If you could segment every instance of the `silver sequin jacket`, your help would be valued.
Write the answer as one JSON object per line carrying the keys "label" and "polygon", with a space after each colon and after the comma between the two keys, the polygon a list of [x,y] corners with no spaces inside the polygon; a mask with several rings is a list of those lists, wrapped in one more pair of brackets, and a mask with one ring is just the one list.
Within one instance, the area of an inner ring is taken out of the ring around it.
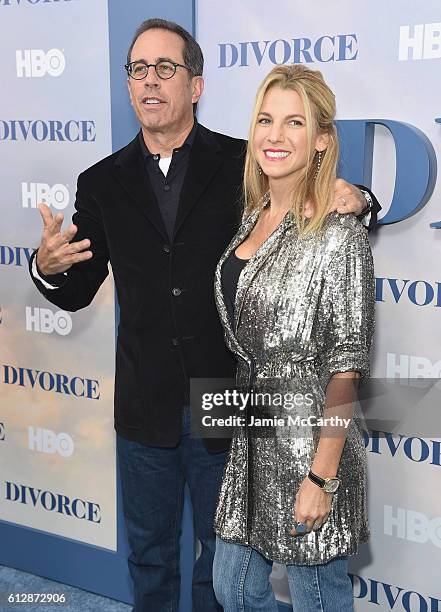
{"label": "silver sequin jacket", "polygon": [[[248,415],[267,416],[323,415],[326,386],[333,373],[354,370],[364,378],[369,375],[369,355],[374,325],[374,278],[372,257],[366,230],[353,215],[330,214],[321,233],[314,236],[299,237],[295,223],[289,214],[245,266],[239,278],[235,301],[235,321],[230,320],[222,289],[222,267],[229,255],[250,233],[260,214],[256,211],[246,218],[218,263],[215,276],[215,296],[228,347],[238,358],[237,384],[239,388],[254,392],[313,394],[313,406],[247,408]],[[354,418],[349,426],[338,473],[343,483],[333,500],[328,521],[317,531],[295,538],[288,533],[293,526],[292,514],[297,490],[310,469],[320,434],[320,427],[307,427],[300,430],[273,427],[271,432],[251,434],[248,426],[236,428],[223,478],[215,520],[215,531],[222,539],[251,546],[268,558],[284,564],[321,564],[338,555],[354,554],[360,542],[367,541],[369,534],[366,513],[366,457],[359,422]]]}

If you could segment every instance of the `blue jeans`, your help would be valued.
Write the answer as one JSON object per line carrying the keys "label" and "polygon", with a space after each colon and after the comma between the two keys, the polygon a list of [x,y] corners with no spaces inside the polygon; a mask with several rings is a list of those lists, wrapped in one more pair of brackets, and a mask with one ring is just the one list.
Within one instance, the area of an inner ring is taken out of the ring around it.
{"label": "blue jeans", "polygon": [[128,562],[134,588],[134,612],[177,612],[179,605],[180,579],[179,559],[180,555],[179,541],[185,482],[189,487],[192,504],[195,533],[201,544],[201,553],[194,565],[192,593],[194,612],[220,612],[221,608],[215,598],[212,583],[212,566],[215,549],[215,538],[213,523],[219,489],[227,452],[209,453],[201,440],[190,436],[190,410],[185,408],[182,436],[179,445],[173,448],[163,448],[146,446],[117,436],[117,446],[123,498],[123,507],[129,544],[131,552]]}
{"label": "blue jeans", "polygon": [[[217,598],[225,612],[277,612],[278,608],[273,590],[269,581],[273,563],[250,547],[228,542],[217,537],[216,550],[213,569],[214,587]],[[347,557],[337,557],[325,564],[317,565],[286,565],[288,581],[294,612],[354,612],[352,584],[347,573]]]}

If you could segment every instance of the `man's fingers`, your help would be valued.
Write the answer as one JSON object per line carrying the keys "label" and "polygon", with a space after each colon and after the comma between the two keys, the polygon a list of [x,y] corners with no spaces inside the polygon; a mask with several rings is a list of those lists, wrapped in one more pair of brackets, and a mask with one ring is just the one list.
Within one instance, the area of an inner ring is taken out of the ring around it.
{"label": "man's fingers", "polygon": [[343,179],[336,179],[334,188],[335,192],[335,197],[349,195],[353,194],[354,190],[353,189],[353,185],[349,183]]}
{"label": "man's fingers", "polygon": [[59,233],[60,233],[62,224],[64,219],[64,215],[60,212],[53,216],[49,208],[44,204],[39,204],[38,207],[43,218],[44,225],[44,229],[49,235],[54,236]]}
{"label": "man's fingers", "polygon": [[359,188],[341,179],[337,179],[335,183],[334,202],[331,210],[336,211],[341,214],[349,213],[360,214],[365,207],[365,202],[364,197]]}
{"label": "man's fingers", "polygon": [[346,195],[341,195],[335,198],[333,203],[330,209],[330,213],[336,211],[341,214],[349,213],[354,212],[358,212],[359,204],[357,198],[352,194],[344,194]]}
{"label": "man's fingers", "polygon": [[89,239],[85,239],[80,241],[69,244],[69,245],[66,249],[66,254],[69,255],[81,252],[89,248],[91,244]]}
{"label": "man's fingers", "polygon": [[[50,254],[48,261],[43,271],[43,269],[38,260],[37,263],[44,274],[50,275],[66,271],[73,265],[90,259],[94,256],[90,250],[71,253],[62,248],[54,253]],[[40,249],[37,254],[37,259],[40,254]]]}
{"label": "man's fingers", "polygon": [[[70,243],[66,242],[60,244],[60,243],[55,244],[50,247],[52,254],[53,258],[54,258],[64,265],[68,263],[77,263],[70,259],[74,255],[85,252],[85,250],[90,248],[91,244],[89,239],[85,239],[77,242]],[[56,238],[55,241],[60,241],[60,238]]]}
{"label": "man's fingers", "polygon": [[64,265],[66,262],[65,258],[73,254],[83,251],[91,246],[91,243],[89,239],[85,239],[75,242],[70,242],[78,230],[76,226],[72,226],[62,234],[60,234],[48,238],[45,242],[45,248],[51,257],[51,261],[56,261],[59,263]]}
{"label": "man's fingers", "polygon": [[45,229],[49,229],[53,222],[53,217],[50,209],[47,205],[43,203],[39,203],[38,206],[37,206],[41,215]]}
{"label": "man's fingers", "polygon": [[56,234],[61,232],[61,227],[64,219],[64,215],[60,212],[58,212],[54,217],[51,229],[51,233]]}
{"label": "man's fingers", "polygon": [[69,242],[73,239],[77,232],[78,228],[73,224],[71,224],[61,235],[62,241],[65,242]]}
{"label": "man's fingers", "polygon": [[64,263],[67,265],[72,265],[89,259],[92,258],[93,254],[91,251],[86,251],[78,253],[66,257],[65,259],[64,257]]}

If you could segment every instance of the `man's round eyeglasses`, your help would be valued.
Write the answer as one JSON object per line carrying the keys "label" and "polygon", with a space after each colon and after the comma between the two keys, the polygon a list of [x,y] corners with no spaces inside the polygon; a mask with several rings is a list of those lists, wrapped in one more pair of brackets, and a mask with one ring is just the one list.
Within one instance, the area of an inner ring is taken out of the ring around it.
{"label": "man's round eyeglasses", "polygon": [[190,70],[187,66],[175,62],[167,61],[160,61],[155,64],[147,64],[146,62],[139,60],[140,61],[135,61],[125,65],[125,68],[129,77],[138,80],[144,79],[147,75],[150,67],[154,67],[158,77],[164,80],[170,79],[175,75],[177,67],[181,67]]}

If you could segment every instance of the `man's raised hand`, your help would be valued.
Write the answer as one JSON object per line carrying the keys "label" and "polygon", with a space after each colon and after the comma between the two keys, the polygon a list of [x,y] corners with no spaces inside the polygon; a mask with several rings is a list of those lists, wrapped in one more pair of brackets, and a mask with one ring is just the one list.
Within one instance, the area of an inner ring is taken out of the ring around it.
{"label": "man's raised hand", "polygon": [[40,272],[46,276],[58,274],[66,271],[74,264],[92,258],[92,252],[88,249],[91,243],[89,239],[85,239],[77,242],[71,243],[77,231],[77,227],[72,223],[63,233],[61,229],[64,217],[60,212],[53,216],[49,207],[45,204],[40,203],[38,207],[43,220],[43,232],[41,241],[37,256],[37,265]]}
{"label": "man's raised hand", "polygon": [[336,211],[342,214],[353,213],[359,216],[366,207],[366,201],[360,190],[355,186],[342,179],[336,179],[335,185],[334,201],[330,211]]}

